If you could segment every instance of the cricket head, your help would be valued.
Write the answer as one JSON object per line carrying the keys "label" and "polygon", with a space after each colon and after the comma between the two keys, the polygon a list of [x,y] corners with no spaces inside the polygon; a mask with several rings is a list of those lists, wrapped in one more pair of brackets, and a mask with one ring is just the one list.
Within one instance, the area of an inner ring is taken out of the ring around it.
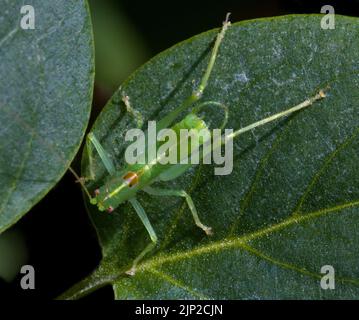
{"label": "cricket head", "polygon": [[138,181],[139,183],[139,178],[136,172],[128,171],[128,172],[115,175],[106,183],[102,187],[95,190],[94,195],[90,202],[98,207],[99,211],[106,211],[111,214],[119,205],[130,199],[134,197],[137,191]]}

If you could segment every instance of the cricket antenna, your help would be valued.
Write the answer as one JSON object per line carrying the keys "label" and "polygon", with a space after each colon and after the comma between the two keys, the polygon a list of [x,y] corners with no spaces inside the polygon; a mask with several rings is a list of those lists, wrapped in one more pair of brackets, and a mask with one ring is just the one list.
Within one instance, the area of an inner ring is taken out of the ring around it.
{"label": "cricket antenna", "polygon": [[79,183],[87,195],[89,198],[91,202],[92,198],[87,188],[84,183],[84,178],[78,176],[74,169],[70,166],[69,169],[69,171],[73,174],[75,178],[77,183]]}

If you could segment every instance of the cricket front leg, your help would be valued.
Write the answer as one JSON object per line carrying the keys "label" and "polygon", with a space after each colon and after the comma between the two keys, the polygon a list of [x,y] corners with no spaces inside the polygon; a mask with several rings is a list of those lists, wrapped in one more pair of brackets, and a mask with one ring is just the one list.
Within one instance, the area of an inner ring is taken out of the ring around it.
{"label": "cricket front leg", "polygon": [[89,178],[94,181],[95,177],[93,159],[94,158],[93,153],[93,147],[96,150],[104,166],[110,175],[113,175],[115,172],[115,166],[114,164],[101,144],[94,134],[94,133],[91,132],[87,135],[86,140],[86,146],[88,158]]}
{"label": "cricket front leg", "polygon": [[205,225],[201,222],[199,217],[195,206],[191,197],[183,190],[174,190],[160,189],[149,187],[142,189],[149,194],[157,196],[174,196],[181,197],[185,198],[186,201],[193,217],[195,224],[204,231],[207,235],[213,235],[212,228]]}
{"label": "cricket front leg", "polygon": [[72,168],[70,169],[73,174],[74,174],[76,178],[76,182],[79,182],[83,187],[87,181],[93,181],[96,179],[95,174],[93,159],[94,159],[93,152],[93,146],[97,150],[99,154],[101,159],[105,157],[105,162],[103,161],[104,165],[109,163],[111,168],[110,169],[112,170],[113,163],[112,165],[110,160],[101,144],[92,132],[90,132],[86,137],[86,144],[87,166],[86,171],[87,171],[85,175],[80,177],[76,174]]}
{"label": "cricket front leg", "polygon": [[93,148],[94,146],[99,155],[101,160],[102,160],[103,164],[110,175],[115,174],[115,167],[112,161],[109,157],[101,144],[98,140],[93,133],[89,133],[86,138],[86,146],[88,161],[88,174],[85,176],[78,176],[74,169],[70,166],[69,169],[76,178],[76,182],[80,183],[81,186],[89,198],[91,203],[93,199],[85,184],[90,180],[95,180],[95,175],[93,165]]}
{"label": "cricket front leg", "polygon": [[149,235],[152,242],[148,244],[142,252],[137,256],[133,262],[131,269],[129,269],[126,273],[126,274],[131,276],[135,275],[138,263],[150,252],[154,249],[157,243],[158,239],[156,234],[149,220],[145,211],[139,202],[134,198],[129,200],[129,201],[135,210],[138,216],[145,227]]}
{"label": "cricket front leg", "polygon": [[[93,163],[93,147],[95,148],[101,159],[104,166],[110,175],[114,174],[116,169],[114,164],[103,147],[99,141],[96,137],[94,133],[90,132],[86,138],[86,147],[88,156],[89,172],[89,180],[95,180],[94,168]],[[127,95],[123,95],[122,100],[126,107],[127,112],[135,119],[138,127],[142,127],[144,121],[141,113],[131,107],[130,100]]]}

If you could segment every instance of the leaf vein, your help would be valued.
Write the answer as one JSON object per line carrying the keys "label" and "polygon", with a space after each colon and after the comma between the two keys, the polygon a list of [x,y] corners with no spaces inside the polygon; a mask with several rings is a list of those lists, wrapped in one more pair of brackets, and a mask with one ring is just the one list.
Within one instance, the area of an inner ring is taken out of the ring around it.
{"label": "leaf vein", "polygon": [[353,134],[346,139],[332,152],[330,154],[324,161],[321,167],[317,172],[312,178],[312,179],[308,185],[307,189],[304,192],[302,196],[295,207],[293,215],[294,214],[299,214],[302,206],[304,202],[320,178],[327,168],[339,153],[348,146],[349,146],[352,141],[358,136],[359,132],[359,127],[355,129]]}
{"label": "leaf vein", "polygon": [[353,208],[359,206],[359,200],[351,202],[345,203],[337,206],[323,209],[302,215],[296,216],[292,216],[281,222],[276,224],[236,238],[228,238],[202,246],[197,247],[193,249],[185,251],[180,251],[167,256],[162,256],[154,257],[142,263],[138,269],[143,270],[161,265],[165,263],[169,263],[191,258],[191,257],[227,249],[240,247],[253,240],[264,237],[293,225],[312,220],[328,214],[337,212],[349,208]]}
{"label": "leaf vein", "polygon": [[192,295],[193,296],[203,300],[209,300],[212,299],[200,293],[193,290],[176,279],[165,273],[164,272],[157,269],[152,268],[148,268],[147,271],[156,276],[164,280],[177,287],[186,291]]}
{"label": "leaf vein", "polygon": [[[307,270],[307,269],[299,267],[295,265],[284,262],[277,260],[272,257],[267,255],[255,248],[250,246],[247,244],[242,244],[244,245],[240,245],[243,249],[262,259],[267,261],[284,269],[292,270],[307,276],[309,276],[313,278],[320,279],[323,277],[323,274],[315,273]],[[340,277],[336,277],[337,281],[345,283],[350,283],[359,286],[359,280],[355,279],[344,278]]]}

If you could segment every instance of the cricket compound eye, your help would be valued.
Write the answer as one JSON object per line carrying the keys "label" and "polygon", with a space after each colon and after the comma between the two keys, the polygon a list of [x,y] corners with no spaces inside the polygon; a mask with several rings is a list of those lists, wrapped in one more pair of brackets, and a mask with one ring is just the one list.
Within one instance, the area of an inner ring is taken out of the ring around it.
{"label": "cricket compound eye", "polygon": [[133,187],[137,184],[139,179],[138,180],[138,175],[134,172],[128,172],[127,174],[123,176],[124,181],[128,184],[129,187]]}

